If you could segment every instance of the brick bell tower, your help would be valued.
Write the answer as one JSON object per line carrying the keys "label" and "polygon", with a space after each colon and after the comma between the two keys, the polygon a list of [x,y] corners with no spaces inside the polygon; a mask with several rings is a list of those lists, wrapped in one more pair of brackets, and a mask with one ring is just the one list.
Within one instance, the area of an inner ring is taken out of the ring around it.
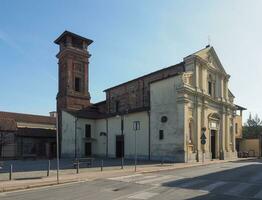
{"label": "brick bell tower", "polygon": [[83,108],[90,106],[89,80],[88,82],[89,61],[90,55],[88,51],[88,47],[93,41],[68,31],[64,31],[54,42],[55,44],[59,45],[59,53],[55,56],[59,59],[58,64],[58,83],[57,104],[57,113],[58,125],[57,129],[59,134],[59,154],[61,157],[62,137],[62,110],[79,110]]}
{"label": "brick bell tower", "polygon": [[58,70],[59,78],[57,100],[57,107],[58,115],[63,109],[72,110],[79,110],[86,107],[90,106],[90,98],[88,78],[89,72],[89,61],[90,55],[88,51],[88,47],[93,41],[68,31],[64,31],[54,42],[54,43],[58,44],[60,48],[59,53],[55,56],[59,59],[58,64],[59,69]]}

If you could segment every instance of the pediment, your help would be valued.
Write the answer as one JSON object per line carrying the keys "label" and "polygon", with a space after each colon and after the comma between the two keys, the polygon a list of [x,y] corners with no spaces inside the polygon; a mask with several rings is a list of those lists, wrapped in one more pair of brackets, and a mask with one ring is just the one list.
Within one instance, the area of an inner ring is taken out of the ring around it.
{"label": "pediment", "polygon": [[199,51],[194,54],[195,55],[201,58],[207,62],[209,67],[219,71],[224,74],[227,74],[218,57],[213,47],[208,47],[204,49]]}

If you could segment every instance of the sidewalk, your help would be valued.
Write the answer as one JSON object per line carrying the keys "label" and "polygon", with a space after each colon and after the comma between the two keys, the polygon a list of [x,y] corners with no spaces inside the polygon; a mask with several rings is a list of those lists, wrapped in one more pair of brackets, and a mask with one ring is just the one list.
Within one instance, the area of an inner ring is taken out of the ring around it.
{"label": "sidewalk", "polygon": [[[166,164],[160,165],[162,164],[142,165],[138,166],[137,171],[138,172],[134,172],[134,166],[127,166],[122,169],[118,167],[114,167],[106,168],[101,172],[101,168],[95,168],[95,170],[87,172],[81,172],[81,168],[79,174],[65,174],[61,173],[59,179],[59,184],[63,184],[68,183],[84,181],[91,181],[97,179],[113,177],[120,176],[128,175],[138,173],[146,173],[162,171],[167,170],[171,170],[199,166],[223,163],[234,161],[239,161],[254,160],[257,158],[240,158],[242,159],[228,160],[221,160],[207,161],[204,163],[184,163]],[[27,189],[31,188],[47,186],[56,185],[57,183],[56,175],[54,175],[55,171],[52,171],[53,176],[41,178],[33,179],[35,178],[24,180],[20,180],[4,181],[0,182],[0,192],[5,192],[10,191]]]}

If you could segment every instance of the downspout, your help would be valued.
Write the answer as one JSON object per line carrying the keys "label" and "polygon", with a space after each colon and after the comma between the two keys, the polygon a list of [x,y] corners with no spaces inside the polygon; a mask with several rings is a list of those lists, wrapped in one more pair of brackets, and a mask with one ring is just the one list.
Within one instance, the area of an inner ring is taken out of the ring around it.
{"label": "downspout", "polygon": [[149,127],[148,131],[149,139],[148,137],[149,142],[148,143],[148,159],[151,160],[151,130],[150,121],[151,123],[150,115],[150,111],[147,112],[148,116],[148,127]]}
{"label": "downspout", "polygon": [[108,118],[106,118],[106,157],[108,157]]}
{"label": "downspout", "polygon": [[75,117],[75,160],[77,157],[77,123],[78,119],[79,118]]}

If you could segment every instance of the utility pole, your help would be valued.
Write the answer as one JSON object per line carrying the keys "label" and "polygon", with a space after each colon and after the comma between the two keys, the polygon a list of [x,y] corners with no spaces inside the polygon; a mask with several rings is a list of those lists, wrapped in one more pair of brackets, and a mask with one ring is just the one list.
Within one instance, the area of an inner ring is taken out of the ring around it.
{"label": "utility pole", "polygon": [[56,139],[57,153],[56,151],[57,155],[57,184],[59,184],[59,139],[58,124],[58,114],[57,112],[56,119]]}
{"label": "utility pole", "polygon": [[135,132],[135,173],[137,169],[137,131],[140,130],[140,121],[134,121],[133,124],[133,129]]}

